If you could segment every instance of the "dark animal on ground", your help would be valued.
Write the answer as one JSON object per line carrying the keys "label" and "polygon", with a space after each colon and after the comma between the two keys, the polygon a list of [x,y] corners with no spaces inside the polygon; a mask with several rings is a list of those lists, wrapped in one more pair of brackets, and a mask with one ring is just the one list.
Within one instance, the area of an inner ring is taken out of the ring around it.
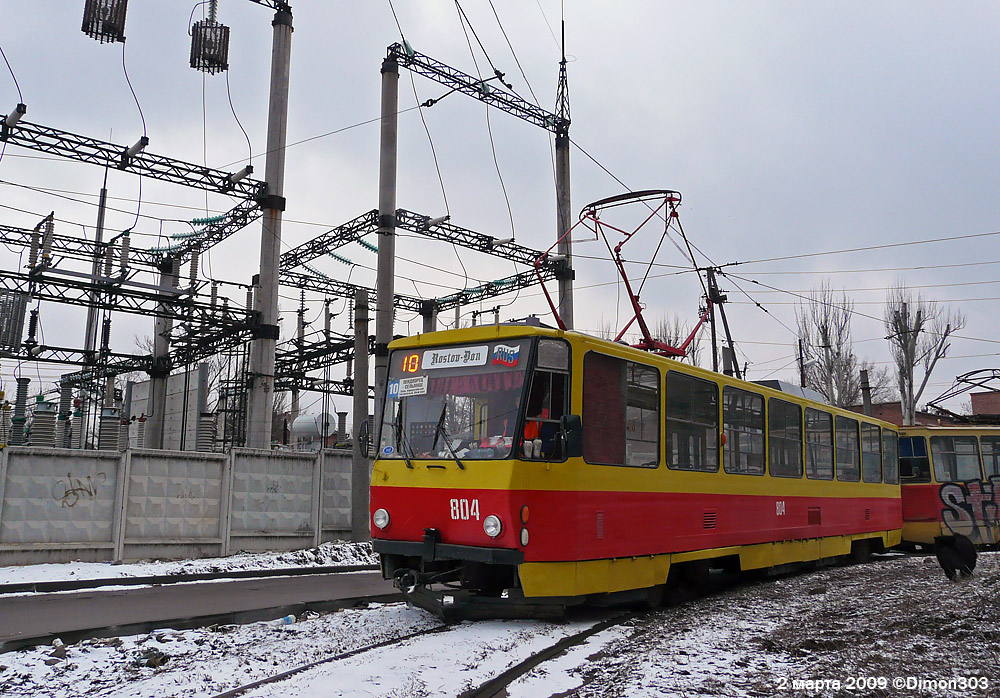
{"label": "dark animal on ground", "polygon": [[949,579],[953,581],[957,578],[957,573],[961,573],[963,577],[971,577],[976,565],[977,554],[975,548],[970,539],[963,535],[958,534],[954,535],[935,537],[935,554],[942,568]]}

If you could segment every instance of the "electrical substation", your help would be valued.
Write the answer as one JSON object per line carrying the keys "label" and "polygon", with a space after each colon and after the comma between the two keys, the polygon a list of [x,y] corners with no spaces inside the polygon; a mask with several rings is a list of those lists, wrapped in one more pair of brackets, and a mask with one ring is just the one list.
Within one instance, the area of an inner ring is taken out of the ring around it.
{"label": "electrical substation", "polygon": [[[25,468],[25,497],[44,471],[118,483],[105,513],[109,530],[101,533],[95,556],[120,559],[139,535],[120,522],[138,478],[164,476],[176,485],[190,476],[190,452],[212,454],[220,468],[200,493],[218,521],[196,537],[222,541],[218,550],[230,549],[235,502],[224,494],[240,485],[239,468],[258,458],[263,465],[250,467],[244,484],[289,476],[298,466],[281,465],[282,453],[302,465],[300,454],[312,457],[301,474],[307,492],[296,506],[316,542],[334,530],[365,538],[370,465],[367,444],[386,384],[388,350],[398,310],[420,314],[423,332],[435,331],[471,305],[473,322],[500,322],[500,309],[481,311],[484,301],[547,281],[558,283],[558,312],[567,328],[573,325],[569,182],[569,104],[565,56],[560,65],[556,110],[551,113],[519,97],[498,70],[486,78],[473,77],[399,43],[390,44],[380,67],[381,117],[377,206],[282,253],[286,137],[293,16],[291,4],[280,0],[251,0],[226,5],[229,12],[271,11],[272,37],[265,161],[262,170],[249,163],[223,171],[156,153],[157,134],[144,132],[129,143],[104,140],[31,121],[30,105],[20,101],[0,119],[0,146],[104,169],[94,236],[89,239],[52,212],[31,228],[0,225],[0,242],[20,255],[17,267],[0,269],[0,358],[17,362],[15,394],[0,397],[0,446],[8,482],[19,467]],[[400,68],[515,117],[553,134],[557,219],[550,251],[538,250],[437,217],[396,207],[398,84]],[[188,232],[170,234],[168,242],[145,248],[135,240],[147,220],[117,231],[105,226],[109,171],[228,197],[235,204],[225,213],[191,219]],[[523,266],[517,273],[427,299],[395,291],[394,244],[398,232],[447,243]],[[219,21],[218,0],[209,1],[205,18],[191,25],[190,67],[210,76],[228,71],[230,29]],[[259,269],[248,278],[208,278],[200,261],[209,250],[235,235],[245,239],[249,250],[259,243]],[[127,0],[85,0],[82,32],[103,44],[124,43],[127,12]],[[355,242],[377,256],[377,283],[372,289],[317,270],[314,262],[325,257],[350,264],[337,250]],[[57,306],[71,306],[86,316],[84,337],[63,347],[46,342],[39,323]],[[150,346],[128,352],[111,346],[111,329],[127,314],[149,323]],[[278,322],[279,289],[299,296],[294,332],[281,333]],[[66,367],[54,384],[31,379],[37,364]],[[353,413],[335,412],[322,396],[351,396]],[[333,302],[346,303],[347,328],[334,330]],[[320,417],[301,409],[304,394],[320,395]],[[274,546],[272,526],[267,521],[245,525],[260,533]],[[274,416],[275,394],[288,394],[289,411]],[[325,526],[323,510],[338,510],[338,523]],[[175,530],[161,537],[177,542],[194,535]],[[324,458],[338,461],[337,474],[325,473]],[[114,476],[101,467],[117,457]],[[27,516],[50,521],[44,511]],[[322,328],[305,320],[319,315]],[[198,545],[183,543],[185,555]]]}

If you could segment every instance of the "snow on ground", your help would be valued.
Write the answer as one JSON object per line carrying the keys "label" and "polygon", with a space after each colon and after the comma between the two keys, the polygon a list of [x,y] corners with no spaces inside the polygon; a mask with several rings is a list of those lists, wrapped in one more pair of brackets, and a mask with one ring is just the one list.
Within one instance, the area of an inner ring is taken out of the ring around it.
{"label": "snow on ground", "polygon": [[370,543],[331,542],[313,548],[281,553],[242,553],[223,558],[213,558],[173,561],[149,561],[121,564],[79,562],[0,567],[0,584],[24,583],[61,580],[98,579],[248,570],[262,570],[291,567],[367,565],[378,564],[377,556],[372,552]]}
{"label": "snow on ground", "polygon": [[[888,557],[868,565],[826,568],[814,573],[741,584],[690,602],[638,616],[541,665],[510,687],[509,696],[714,697],[799,696],[895,698],[946,696],[977,698],[1000,695],[1000,553],[981,553],[975,577],[964,582],[948,582],[933,557]],[[323,657],[441,625],[427,613],[393,603],[300,619],[290,625],[256,624],[177,632],[167,630],[116,640],[88,640],[63,648],[49,647],[0,654],[0,696],[94,696],[122,698],[145,696],[209,696]],[[332,662],[247,694],[256,698],[283,696],[454,696],[489,679],[537,651],[594,623],[594,613],[583,613],[560,622],[502,621],[464,623],[392,646]],[[961,678],[976,680],[975,688],[961,688]]]}
{"label": "snow on ground", "polygon": [[[871,696],[876,698],[950,696],[1000,696],[1000,553],[981,553],[975,577],[964,582],[949,582],[933,557],[891,557],[872,564],[824,569],[818,572],[743,585],[676,607],[648,614],[632,622],[625,638],[593,648],[584,661],[544,664],[511,688],[510,696],[652,697],[695,696]],[[955,686],[936,682],[955,679]]]}
{"label": "snow on ground", "polygon": [[456,696],[500,674],[509,667],[594,624],[594,619],[565,622],[530,621],[523,620],[464,622],[443,633],[421,636],[400,644],[361,654],[336,663],[319,666],[289,681],[266,685],[244,695],[248,698],[327,698],[333,695],[345,698],[366,698],[370,696],[385,696],[389,698],[410,698],[436,696]]}
{"label": "snow on ground", "polygon": [[305,618],[285,626],[279,621],[181,631],[166,630],[122,638],[83,640],[62,650],[52,646],[0,654],[0,695],[68,698],[82,695],[121,698],[212,695],[288,670],[292,667],[442,624],[427,614],[398,603],[344,611]]}

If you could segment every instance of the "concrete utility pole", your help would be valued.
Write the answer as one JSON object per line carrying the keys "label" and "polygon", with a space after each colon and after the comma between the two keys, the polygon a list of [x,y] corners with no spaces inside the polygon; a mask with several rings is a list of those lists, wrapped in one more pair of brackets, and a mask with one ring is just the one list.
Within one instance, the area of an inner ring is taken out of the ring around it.
{"label": "concrete utility pole", "polygon": [[[95,237],[95,251],[92,266],[91,280],[95,285],[100,273],[101,259],[100,250],[103,238],[107,196],[107,170],[106,168],[104,184],[100,192],[99,204]],[[91,294],[91,302],[88,309],[84,349],[87,356],[92,357],[96,349],[98,292],[94,290]]]}
{"label": "concrete utility pole", "polygon": [[168,257],[160,262],[160,272],[159,285],[164,298],[159,305],[161,309],[154,322],[153,345],[153,365],[148,371],[151,379],[146,411],[149,418],[146,425],[144,448],[162,449],[165,426],[165,415],[167,392],[167,384],[170,372],[169,361],[170,337],[173,321],[166,315],[167,293],[175,288],[177,281],[177,265],[173,258]]}
{"label": "concrete utility pole", "polygon": [[[393,338],[395,217],[397,158],[398,84],[399,71],[397,61],[392,55],[384,60],[382,65],[380,178],[379,183],[378,237],[375,355],[375,415],[381,415],[383,400],[385,394],[388,368],[388,344]],[[355,376],[362,375],[356,366]]]}
{"label": "concrete utility pole", "polygon": [[[368,329],[369,317],[368,294],[365,289],[357,289],[355,300],[355,340],[353,386],[353,424],[354,436],[352,440],[352,505],[351,525],[353,541],[364,541],[370,539],[370,528],[368,520],[370,476],[369,459],[362,451],[360,438],[362,427],[368,420]],[[376,412],[376,423],[380,423],[382,419],[381,413]],[[370,434],[370,439],[374,439],[376,434]]]}
{"label": "concrete utility pole", "polygon": [[435,309],[433,301],[425,301],[421,310],[422,322],[422,332],[427,333],[436,331],[437,327],[437,310]]}
{"label": "concrete utility pole", "polygon": [[[300,414],[300,392],[297,387],[292,389],[291,394],[291,403],[289,433],[289,444],[294,448],[297,444],[298,439],[291,427]],[[302,356],[305,332],[305,321],[304,290],[302,294],[303,297],[297,315],[297,324],[296,335],[298,344],[297,351],[300,362]],[[329,327],[327,327],[326,338],[329,342]],[[327,305],[327,315],[329,315],[329,309]]]}
{"label": "concrete utility pole", "polygon": [[559,72],[556,111],[561,120],[562,127],[557,130],[555,140],[555,169],[557,216],[557,239],[561,240],[557,247],[557,253],[565,258],[565,267],[560,271],[558,279],[559,314],[567,330],[574,328],[573,290],[572,247],[570,236],[566,234],[572,226],[572,218],[570,187],[570,140],[569,135],[570,111],[565,51],[565,23],[562,24],[562,39],[563,53]]}
{"label": "concrete utility pole", "polygon": [[262,226],[258,306],[260,314],[260,326],[251,348],[246,443],[248,447],[266,449],[270,447],[271,425],[274,385],[275,347],[279,335],[278,318],[278,278],[282,213],[285,208],[283,189],[292,26],[292,17],[290,11],[278,9],[272,22],[273,34],[265,178],[268,193],[263,202],[264,213]]}

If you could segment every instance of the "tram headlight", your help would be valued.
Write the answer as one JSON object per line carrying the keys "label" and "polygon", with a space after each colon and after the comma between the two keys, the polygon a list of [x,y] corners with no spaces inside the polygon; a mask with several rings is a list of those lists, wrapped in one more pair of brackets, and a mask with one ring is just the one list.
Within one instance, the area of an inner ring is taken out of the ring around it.
{"label": "tram headlight", "polygon": [[389,514],[385,508],[378,508],[373,515],[373,522],[376,527],[380,529],[384,529],[389,525],[390,519]]}
{"label": "tram headlight", "polygon": [[484,519],[483,528],[485,533],[492,538],[495,538],[499,536],[502,530],[502,524],[500,519],[495,515],[489,515]]}

